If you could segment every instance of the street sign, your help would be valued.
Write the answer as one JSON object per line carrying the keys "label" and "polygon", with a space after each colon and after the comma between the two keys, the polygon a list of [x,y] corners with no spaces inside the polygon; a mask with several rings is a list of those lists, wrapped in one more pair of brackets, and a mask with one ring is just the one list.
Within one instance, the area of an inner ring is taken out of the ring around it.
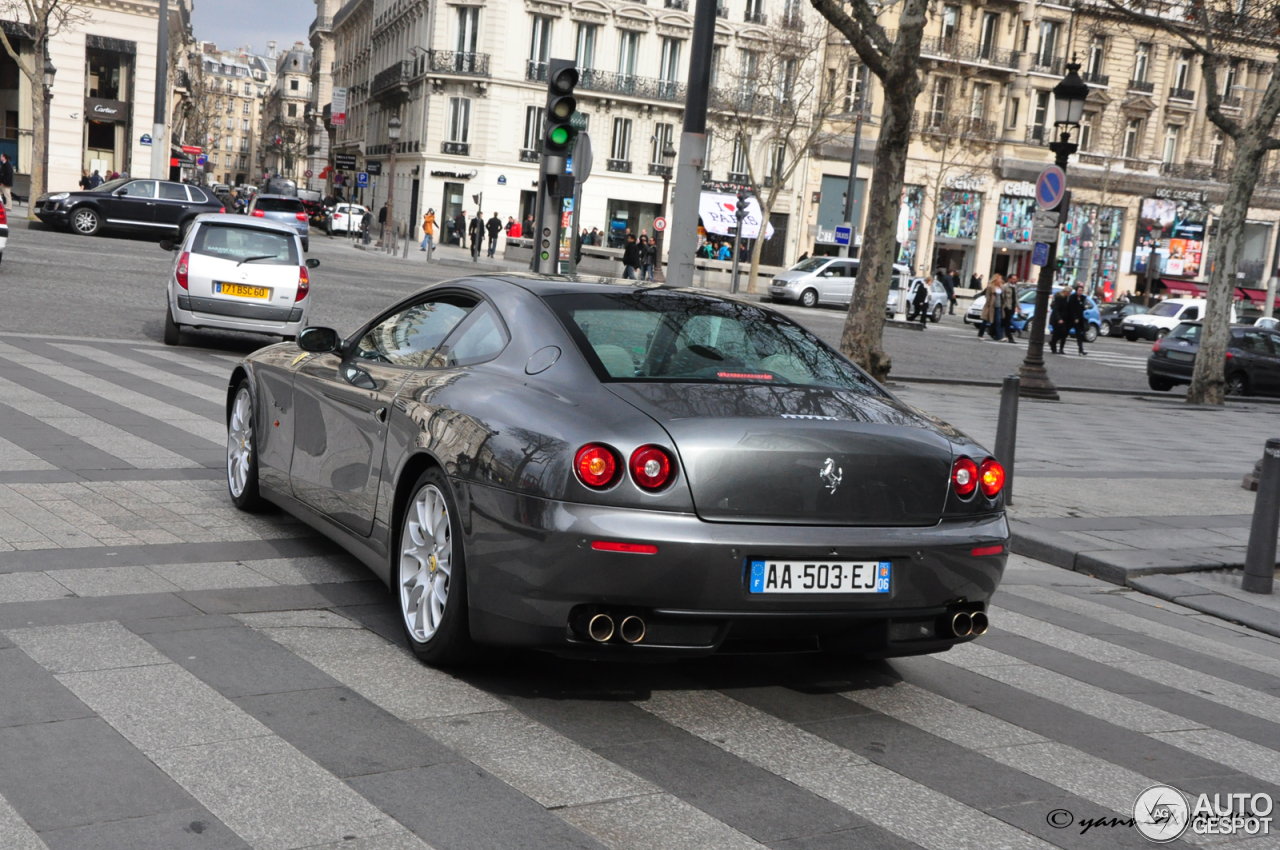
{"label": "street sign", "polygon": [[667,224],[667,220],[662,217],[654,218],[653,225],[654,231],[660,232],[665,231]]}
{"label": "street sign", "polygon": [[379,161],[370,161],[366,163],[365,170],[369,175],[380,175],[382,172],[382,163]]}
{"label": "street sign", "polygon": [[182,145],[181,148],[182,152],[188,154],[197,155],[202,152],[202,148],[198,146],[186,145]]}
{"label": "street sign", "polygon": [[207,162],[209,158],[205,155],[202,154],[197,157],[196,162],[198,166],[204,166]]}
{"label": "street sign", "polygon": [[1048,261],[1049,245],[1043,242],[1038,242],[1034,245],[1032,260],[1032,265],[1038,266],[1042,266],[1046,265]]}
{"label": "street sign", "polygon": [[348,171],[354,171],[357,166],[357,158],[355,154],[334,154],[334,160],[335,168]]}
{"label": "street sign", "polygon": [[153,141],[151,135],[143,133],[140,139],[140,144],[144,146],[151,146]]}
{"label": "street sign", "polygon": [[357,187],[362,188],[367,188],[369,183],[369,174],[366,172],[357,172],[356,177]]}
{"label": "street sign", "polygon": [[333,175],[334,186],[344,186],[344,175],[340,173],[337,173]]}
{"label": "street sign", "polygon": [[1057,208],[1066,189],[1066,175],[1062,169],[1056,165],[1050,165],[1043,170],[1037,178],[1035,194],[1038,207],[1042,210],[1051,210]]}
{"label": "street sign", "polygon": [[1033,218],[1032,241],[1044,243],[1056,242],[1058,238],[1059,226],[1059,213],[1054,210],[1037,210]]}
{"label": "street sign", "polygon": [[584,131],[578,133],[572,156],[573,165],[572,170],[576,182],[580,183],[586,180],[590,175],[593,163],[592,147],[589,135]]}
{"label": "street sign", "polygon": [[313,177],[313,171],[310,169],[308,169],[304,171],[304,177],[309,178]]}
{"label": "street sign", "polygon": [[834,235],[835,244],[842,246],[846,246],[850,245],[852,237],[852,230],[851,226],[840,225],[835,227],[835,237]]}

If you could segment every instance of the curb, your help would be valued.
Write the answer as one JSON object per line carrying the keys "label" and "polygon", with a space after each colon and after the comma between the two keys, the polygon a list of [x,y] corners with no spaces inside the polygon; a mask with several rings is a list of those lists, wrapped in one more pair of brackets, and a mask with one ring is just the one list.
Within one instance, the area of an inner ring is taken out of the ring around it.
{"label": "curb", "polygon": [[1146,594],[1280,638],[1280,612],[1275,611],[1180,580],[1172,576],[1157,576],[1133,579],[1128,585]]}
{"label": "curb", "polygon": [[[1114,389],[1093,387],[1057,386],[1058,392],[1084,393],[1099,394],[1178,401],[1185,404],[1185,397],[1150,391]],[[973,379],[938,378],[921,376],[889,375],[888,382],[897,381],[908,383],[971,386],[998,389],[1002,387],[1002,382]],[[1242,397],[1228,396],[1225,401],[1238,403],[1280,405],[1280,398],[1270,398],[1254,396]],[[1200,405],[1199,407],[1211,408],[1216,406],[1208,405]]]}

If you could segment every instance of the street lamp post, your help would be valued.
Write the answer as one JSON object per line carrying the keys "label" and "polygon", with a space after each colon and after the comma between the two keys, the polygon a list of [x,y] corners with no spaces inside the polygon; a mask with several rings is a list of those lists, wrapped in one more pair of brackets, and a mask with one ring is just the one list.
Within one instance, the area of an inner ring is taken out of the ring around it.
{"label": "street lamp post", "polygon": [[[1041,268],[1036,291],[1036,307],[1026,356],[1020,370],[1020,396],[1039,399],[1058,400],[1059,396],[1056,388],[1048,376],[1043,356],[1045,329],[1056,268],[1057,239],[1050,243],[1047,260]],[[1068,63],[1068,73],[1053,90],[1055,101],[1055,126],[1060,129],[1059,139],[1048,146],[1055,155],[1055,164],[1065,171],[1069,156],[1077,151],[1078,146],[1070,141],[1071,129],[1079,126],[1089,89],[1078,73],[1079,62]]]}
{"label": "street lamp post", "polygon": [[[660,216],[666,219],[670,183],[672,175],[672,168],[677,152],[671,143],[671,139],[662,139],[661,160],[663,168],[663,191]],[[653,272],[655,281],[664,283],[666,278],[663,267],[664,245],[666,228],[656,232],[656,255]],[[671,226],[668,220],[667,227]]]}
{"label": "street lamp post", "polygon": [[43,127],[44,141],[42,157],[43,173],[41,193],[47,193],[49,189],[49,179],[50,123],[51,105],[54,81],[57,70],[51,61],[46,44],[43,71],[43,88],[44,104]]}
{"label": "street lamp post", "polygon": [[[389,174],[387,178],[387,224],[390,229],[390,234],[395,234],[394,213],[394,181],[396,170],[396,158],[398,143],[401,133],[402,122],[397,113],[393,113],[388,122],[388,134],[390,141]],[[386,238],[384,233],[384,242],[389,245],[394,240]]]}

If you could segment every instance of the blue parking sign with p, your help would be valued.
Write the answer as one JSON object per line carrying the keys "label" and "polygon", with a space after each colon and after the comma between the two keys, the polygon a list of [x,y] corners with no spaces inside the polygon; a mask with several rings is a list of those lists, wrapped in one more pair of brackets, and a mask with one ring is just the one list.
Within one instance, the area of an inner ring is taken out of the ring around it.
{"label": "blue parking sign with p", "polygon": [[369,181],[369,176],[367,172],[360,171],[362,172],[357,172],[357,186],[360,188],[367,188]]}

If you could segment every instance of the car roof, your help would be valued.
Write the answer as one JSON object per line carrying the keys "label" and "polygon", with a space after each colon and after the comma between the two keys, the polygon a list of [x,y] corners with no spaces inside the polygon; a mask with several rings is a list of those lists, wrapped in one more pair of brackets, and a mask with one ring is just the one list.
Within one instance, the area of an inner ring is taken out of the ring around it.
{"label": "car roof", "polygon": [[226,225],[267,230],[292,235],[297,235],[293,227],[271,220],[235,214],[217,213],[209,213],[197,216],[196,223],[202,223]]}
{"label": "car roof", "polygon": [[299,196],[273,193],[261,193],[256,195],[256,199],[282,199],[302,201],[302,200]]}

